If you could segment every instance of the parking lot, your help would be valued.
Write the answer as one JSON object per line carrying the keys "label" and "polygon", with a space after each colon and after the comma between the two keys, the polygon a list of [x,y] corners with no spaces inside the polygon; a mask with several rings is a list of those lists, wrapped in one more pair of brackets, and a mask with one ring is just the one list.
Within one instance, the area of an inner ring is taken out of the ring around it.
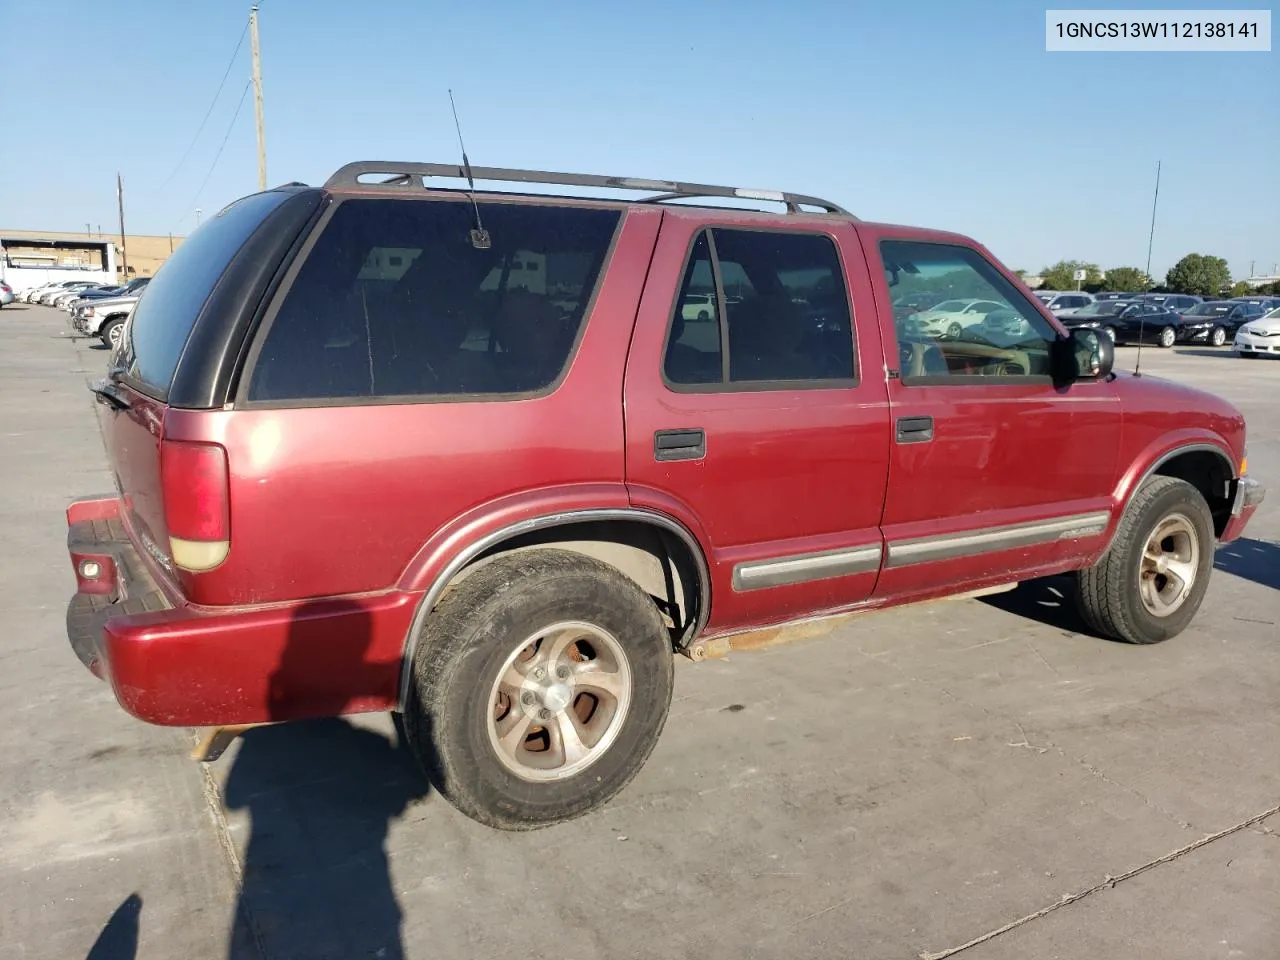
{"label": "parking lot", "polygon": [[[0,644],[0,958],[64,958],[122,958],[483,957],[916,958],[1278,957],[1280,948],[1280,365],[1205,347],[1143,348],[1142,371],[1221,393],[1248,417],[1250,471],[1271,488],[1245,539],[1221,550],[1204,609],[1184,635],[1150,648],[1094,639],[1075,616],[1068,579],[1041,581],[980,600],[948,601],[856,618],[826,634],[700,664],[678,661],[675,702],[659,747],[634,783],[602,813],[531,834],[495,833],[465,818],[432,793],[395,743],[389,718],[326,721],[253,729],[213,765],[188,760],[195,734],[132,721],[68,649],[62,616],[74,583],[64,547],[66,503],[111,488],[87,380],[101,375],[107,354],[96,340],[73,340],[62,312],[18,303],[0,313],[7,348],[0,360],[0,509],[7,547],[0,560],[8,627]],[[1135,348],[1117,349],[1117,369],[1132,369]]]}

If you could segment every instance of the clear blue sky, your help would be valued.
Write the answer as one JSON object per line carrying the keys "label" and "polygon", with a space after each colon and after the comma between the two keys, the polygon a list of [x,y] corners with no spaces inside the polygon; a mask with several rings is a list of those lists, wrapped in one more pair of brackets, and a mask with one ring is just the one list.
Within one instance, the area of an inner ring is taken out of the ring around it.
{"label": "clear blue sky", "polygon": [[[261,14],[269,182],[319,182],[349,159],[457,160],[445,89],[455,88],[472,162],[788,188],[829,197],[866,218],[954,229],[980,238],[1011,266],[1035,269],[1060,258],[1143,266],[1156,161],[1164,163],[1152,269],[1158,277],[1187,251],[1224,255],[1237,277],[1280,261],[1280,54],[1045,53],[1044,3],[850,2],[727,0],[659,0],[639,5],[576,1],[366,5],[332,0],[263,0]],[[190,156],[165,185],[199,126],[247,18],[249,4],[230,1],[10,2],[3,4],[3,139],[0,143],[0,226],[53,230],[115,225],[115,171],[124,172],[129,232],[188,232],[197,206],[208,213],[257,187],[252,95],[246,98],[214,173],[200,190],[250,72],[247,39],[211,117]]]}

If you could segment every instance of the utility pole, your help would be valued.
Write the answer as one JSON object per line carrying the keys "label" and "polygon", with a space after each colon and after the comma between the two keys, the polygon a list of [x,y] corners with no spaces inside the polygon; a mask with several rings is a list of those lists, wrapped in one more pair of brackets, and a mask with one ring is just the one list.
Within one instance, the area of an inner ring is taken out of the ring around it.
{"label": "utility pole", "polygon": [[117,178],[118,210],[119,214],[119,224],[123,271],[124,280],[128,281],[127,245],[125,231],[123,205],[123,190],[121,174],[118,171]]}
{"label": "utility pole", "polygon": [[199,227],[201,220],[201,208],[195,208],[195,216],[196,226]]}
{"label": "utility pole", "polygon": [[250,24],[252,67],[252,78],[254,87],[258,156],[258,182],[259,190],[267,190],[263,95],[262,88],[258,23],[258,8],[255,4],[250,11]]}

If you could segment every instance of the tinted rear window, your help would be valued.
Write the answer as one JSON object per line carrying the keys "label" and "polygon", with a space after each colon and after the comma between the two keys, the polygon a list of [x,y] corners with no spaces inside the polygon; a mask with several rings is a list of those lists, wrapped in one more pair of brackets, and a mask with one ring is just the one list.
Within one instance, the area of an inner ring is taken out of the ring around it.
{"label": "tinted rear window", "polygon": [[251,374],[248,397],[253,402],[530,393],[550,387],[566,367],[619,220],[618,210],[508,203],[481,203],[478,210],[491,245],[478,249],[470,238],[476,212],[466,201],[349,199],[336,208],[269,325]]}
{"label": "tinted rear window", "polygon": [[119,366],[129,378],[161,397],[166,395],[171,384],[179,359],[198,316],[227,265],[266,216],[289,196],[282,192],[268,192],[249,196],[230,205],[208,221],[177,247],[153,278],[136,292],[144,294],[134,309]]}

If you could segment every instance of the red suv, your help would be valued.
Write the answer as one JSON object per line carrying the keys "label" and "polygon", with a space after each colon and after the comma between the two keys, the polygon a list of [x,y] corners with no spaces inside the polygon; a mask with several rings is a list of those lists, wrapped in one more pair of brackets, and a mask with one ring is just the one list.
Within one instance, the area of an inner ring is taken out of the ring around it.
{"label": "red suv", "polygon": [[[675,651],[699,659],[725,651],[734,634],[820,617],[1005,586],[1028,578],[1079,570],[1079,606],[1098,633],[1136,643],[1160,642],[1184,629],[1205,596],[1215,544],[1238,537],[1263,495],[1246,473],[1244,420],[1226,401],[1159,379],[1113,374],[1111,341],[1088,329],[1067,333],[1017,279],[976,242],[951,233],[862,222],[829,201],[783,193],[632,179],[422,164],[358,163],[339,170],[322,189],[293,184],[235,201],[179,246],[142,297],[97,394],[118,494],[69,507],[69,547],[79,586],[67,618],[73,649],[133,715],[155,724],[220,726],[392,710],[437,787],[463,812],[496,828],[527,829],[586,813],[622,789],[652,750],[669,710]],[[634,202],[429,186],[476,179],[648,193]],[[948,325],[914,322],[915,313],[948,300],[991,304]],[[668,201],[698,197],[779,202],[783,214]]]}

